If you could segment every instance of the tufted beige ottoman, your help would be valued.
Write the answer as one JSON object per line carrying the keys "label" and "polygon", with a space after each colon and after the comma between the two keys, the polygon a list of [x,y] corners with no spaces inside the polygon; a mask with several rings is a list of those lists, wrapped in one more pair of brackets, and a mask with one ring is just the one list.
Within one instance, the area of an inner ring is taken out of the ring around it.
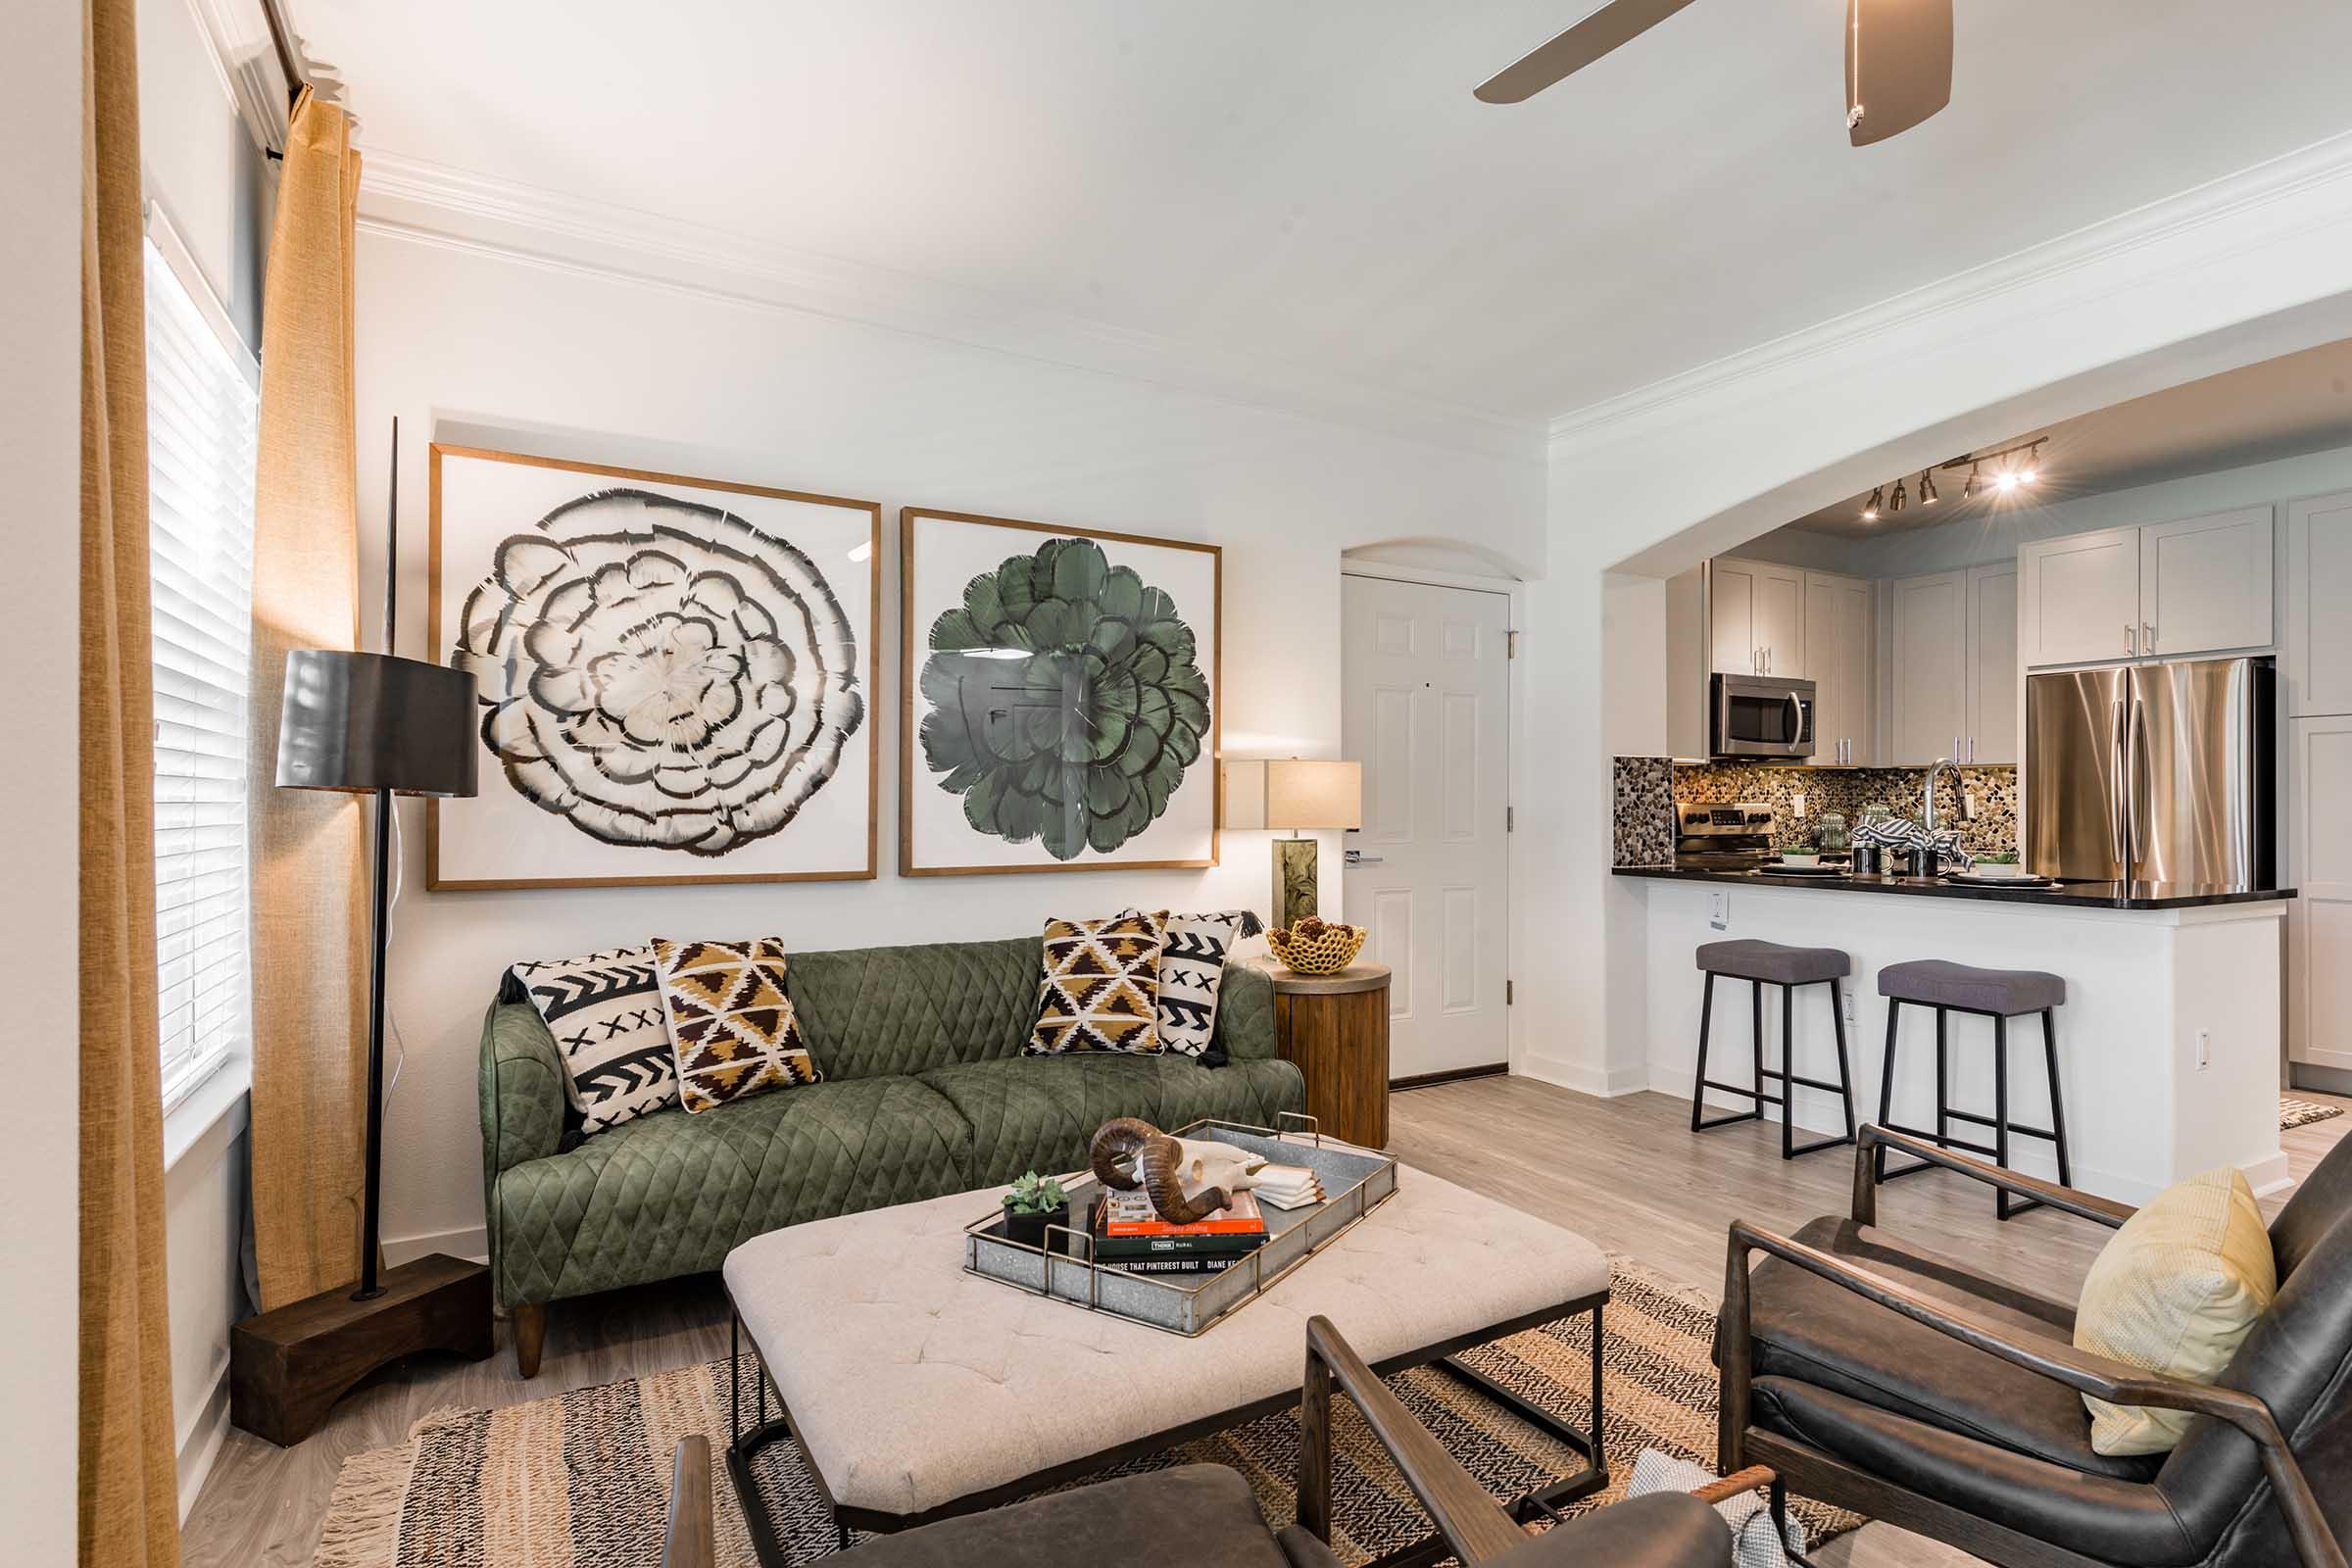
{"label": "tufted beige ottoman", "polygon": [[[997,1203],[997,1189],[817,1221],[760,1236],[729,1253],[723,1275],[742,1331],[765,1371],[749,1430],[738,1411],[728,1462],[764,1563],[784,1562],[749,1476],[751,1456],[773,1440],[796,1435],[842,1529],[895,1530],[1000,1504],[1043,1487],[1297,1404],[1303,1376],[1306,1319],[1325,1314],[1382,1373],[1434,1362],[1592,1457],[1589,1467],[1521,1502],[1525,1514],[1597,1491],[1607,1478],[1585,1433],[1446,1358],[1459,1350],[1581,1311],[1592,1313],[1592,1431],[1600,1430],[1600,1314],[1610,1287],[1606,1257],[1576,1234],[1413,1169],[1400,1169],[1397,1195],[1273,1288],[1198,1338],[1188,1339],[963,1273],[962,1229]],[[784,1416],[767,1419],[768,1384],[782,1396]]]}

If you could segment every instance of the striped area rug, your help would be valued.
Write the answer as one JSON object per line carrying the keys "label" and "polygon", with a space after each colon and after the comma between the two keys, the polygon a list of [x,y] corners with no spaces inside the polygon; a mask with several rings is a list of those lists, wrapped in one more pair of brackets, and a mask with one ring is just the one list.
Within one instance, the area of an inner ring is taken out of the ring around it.
{"label": "striped area rug", "polygon": [[[405,1446],[354,1456],[343,1466],[313,1568],[571,1568],[659,1561],[673,1445],[696,1431],[723,1449],[728,1416],[727,1362],[723,1359],[492,1410],[445,1410],[418,1423]],[[1609,1490],[1578,1510],[1621,1495],[1639,1452],[1650,1446],[1710,1465],[1714,1457],[1717,1377],[1710,1358],[1713,1303],[1627,1260],[1617,1258],[1604,1362]],[[1513,1497],[1581,1467],[1581,1457],[1443,1374],[1423,1368],[1390,1380],[1405,1403],[1496,1497]],[[1337,1404],[1334,1546],[1346,1562],[1360,1563],[1428,1535],[1428,1522],[1349,1403]],[[1589,1319],[1581,1317],[1483,1347],[1465,1359],[1515,1392],[1581,1424],[1588,1411]],[[1102,1472],[1107,1477],[1201,1460],[1233,1466],[1250,1480],[1270,1522],[1291,1520],[1299,1425],[1285,1412]],[[831,1553],[839,1544],[813,1479],[788,1442],[765,1449],[760,1460],[761,1490],[794,1562]],[[758,1568],[725,1469],[714,1463],[719,1559],[724,1568]],[[1800,1499],[1793,1506],[1816,1541],[1857,1526],[1858,1517]]]}

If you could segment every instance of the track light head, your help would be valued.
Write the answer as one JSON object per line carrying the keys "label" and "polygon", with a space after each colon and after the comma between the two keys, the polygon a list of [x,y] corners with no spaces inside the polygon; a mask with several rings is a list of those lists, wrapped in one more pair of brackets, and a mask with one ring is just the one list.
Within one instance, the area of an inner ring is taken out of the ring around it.
{"label": "track light head", "polygon": [[1907,499],[1904,483],[1898,480],[1888,501],[1888,511],[1899,513],[1905,508]]}
{"label": "track light head", "polygon": [[1863,520],[1878,520],[1884,501],[1884,486],[1875,488],[1860,514]]}
{"label": "track light head", "polygon": [[1921,505],[1932,506],[1938,504],[1939,496],[1931,471],[1923,470],[1919,477],[1919,490]]}

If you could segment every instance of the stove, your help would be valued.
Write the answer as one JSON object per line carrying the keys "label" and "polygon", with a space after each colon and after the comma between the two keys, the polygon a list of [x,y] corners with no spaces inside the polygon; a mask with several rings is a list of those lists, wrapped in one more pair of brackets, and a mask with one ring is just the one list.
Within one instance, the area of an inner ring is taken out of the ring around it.
{"label": "stove", "polygon": [[1679,867],[1712,870],[1745,870],[1779,858],[1773,844],[1774,810],[1769,805],[1756,803],[1725,805],[1688,805],[1676,807],[1675,861]]}

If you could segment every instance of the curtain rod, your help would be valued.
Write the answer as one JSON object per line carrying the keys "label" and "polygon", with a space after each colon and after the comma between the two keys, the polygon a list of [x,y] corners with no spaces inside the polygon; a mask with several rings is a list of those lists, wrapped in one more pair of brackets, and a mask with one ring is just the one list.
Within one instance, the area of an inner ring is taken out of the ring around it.
{"label": "curtain rod", "polygon": [[287,82],[289,111],[308,84],[296,62],[284,21],[280,14],[277,0],[259,0],[281,71]]}

